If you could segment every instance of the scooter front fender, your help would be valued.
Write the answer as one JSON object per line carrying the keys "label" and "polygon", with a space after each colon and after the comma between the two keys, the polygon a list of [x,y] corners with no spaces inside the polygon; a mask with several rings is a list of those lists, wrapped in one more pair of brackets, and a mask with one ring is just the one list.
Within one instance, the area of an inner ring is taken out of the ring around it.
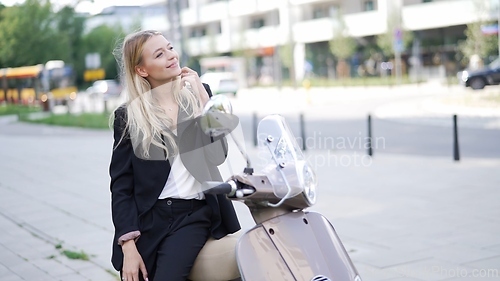
{"label": "scooter front fender", "polygon": [[272,280],[302,280],[306,281],[317,280],[361,280],[342,243],[331,224],[325,217],[317,212],[300,212],[289,213],[273,218],[256,226],[241,236],[237,244],[236,251],[238,266],[243,280],[257,281]]}

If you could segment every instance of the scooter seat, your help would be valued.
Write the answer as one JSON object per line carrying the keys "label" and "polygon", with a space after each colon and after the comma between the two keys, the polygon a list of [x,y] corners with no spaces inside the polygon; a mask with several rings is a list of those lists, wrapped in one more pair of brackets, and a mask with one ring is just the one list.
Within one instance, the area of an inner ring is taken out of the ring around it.
{"label": "scooter seat", "polygon": [[241,230],[233,234],[230,234],[218,240],[211,238],[208,240],[198,255],[191,270],[188,279],[194,281],[224,281],[236,279],[240,276],[236,258],[236,245],[238,240],[242,233]]}

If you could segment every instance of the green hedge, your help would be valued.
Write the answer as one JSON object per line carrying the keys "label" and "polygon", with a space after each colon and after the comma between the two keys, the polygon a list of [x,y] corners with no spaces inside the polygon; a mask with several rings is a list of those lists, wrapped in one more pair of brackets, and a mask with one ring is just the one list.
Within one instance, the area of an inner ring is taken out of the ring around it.
{"label": "green hedge", "polygon": [[101,113],[86,113],[82,114],[75,115],[71,114],[53,114],[48,117],[40,119],[31,120],[23,116],[21,119],[21,121],[33,123],[63,126],[74,127],[91,128],[98,129],[110,129],[109,120],[110,115]]}
{"label": "green hedge", "polygon": [[0,104],[0,116],[5,115],[19,115],[28,113],[41,111],[41,109],[39,106],[35,106],[31,105],[32,106],[13,104],[7,104],[3,103],[5,104]]}

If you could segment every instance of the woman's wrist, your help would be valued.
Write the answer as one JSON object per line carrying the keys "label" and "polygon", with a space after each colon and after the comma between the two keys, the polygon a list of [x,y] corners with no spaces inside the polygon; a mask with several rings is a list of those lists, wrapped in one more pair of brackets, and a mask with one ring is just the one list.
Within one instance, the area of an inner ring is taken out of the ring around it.
{"label": "woman's wrist", "polygon": [[124,254],[127,252],[133,251],[133,250],[137,251],[136,245],[134,240],[129,240],[124,242],[123,242],[122,246],[122,250]]}

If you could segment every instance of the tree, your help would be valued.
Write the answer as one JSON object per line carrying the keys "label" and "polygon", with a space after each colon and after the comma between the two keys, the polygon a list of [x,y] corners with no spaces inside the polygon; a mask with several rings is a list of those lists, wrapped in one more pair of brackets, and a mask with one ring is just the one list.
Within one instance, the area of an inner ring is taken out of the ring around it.
{"label": "tree", "polygon": [[[124,33],[121,27],[113,27],[106,25],[100,25],[91,30],[89,33],[83,36],[82,41],[83,46],[80,50],[79,57],[85,59],[86,54],[91,53],[99,53],[101,60],[101,66],[105,71],[107,79],[114,79],[118,78],[118,72],[116,60],[113,53],[116,48],[120,38],[124,38]],[[79,65],[77,71],[79,74],[83,75],[85,69],[85,65]],[[81,75],[79,79],[81,79]]]}
{"label": "tree", "polygon": [[404,27],[403,22],[399,25],[398,22],[403,21],[395,14],[390,14],[387,23],[387,32],[382,34],[377,35],[376,40],[377,45],[385,56],[389,58],[393,57],[395,53],[394,46],[394,33],[397,27],[402,26],[401,30],[402,34],[403,48],[408,48],[413,41],[414,36],[412,32]]}
{"label": "tree", "polygon": [[281,62],[286,69],[288,69],[289,76],[292,81],[295,74],[292,71],[294,55],[293,54],[293,46],[291,42],[287,42],[282,46],[276,47],[279,48],[279,54]]}
{"label": "tree", "polygon": [[59,59],[67,61],[70,57],[67,40],[64,34],[59,34],[54,27],[55,21],[50,1],[46,0],[26,0],[23,4],[6,8],[2,10],[2,19],[0,22],[0,56],[2,64],[12,67],[26,65],[31,65],[44,63],[50,60]]}
{"label": "tree", "polygon": [[345,60],[351,57],[355,53],[357,46],[356,40],[349,35],[348,29],[342,17],[337,15],[336,19],[336,23],[339,25],[334,29],[334,35],[333,39],[329,43],[330,51],[338,60],[337,68],[337,72],[338,76],[342,78],[349,76],[348,66]]}
{"label": "tree", "polygon": [[466,39],[459,43],[459,49],[464,55],[463,61],[466,65],[473,55],[478,55],[482,59],[483,59],[491,55],[495,55],[497,51],[498,45],[498,36],[489,35],[483,34],[483,33],[480,27],[490,25],[495,23],[492,21],[485,20],[484,14],[488,13],[488,9],[482,1],[476,1],[475,4],[476,14],[479,20],[475,22],[468,24],[466,29],[464,32]]}
{"label": "tree", "polygon": [[2,15],[2,11],[7,7],[1,3],[0,4],[0,22],[2,20],[3,16]]}
{"label": "tree", "polygon": [[[0,23],[1,23],[4,17],[4,16],[7,12],[7,7],[1,3],[0,4]],[[1,55],[0,58],[0,68],[5,67],[7,66],[5,62],[4,64],[4,60]],[[0,48],[2,47],[2,43],[0,41]],[[2,39],[1,37],[0,40]],[[0,86],[1,88],[1,84]]]}
{"label": "tree", "polygon": [[82,36],[84,29],[85,21],[85,17],[77,14],[72,6],[65,6],[56,13],[55,17],[57,24],[57,29],[58,33],[64,35],[66,41],[69,54],[69,59],[67,62],[74,65],[78,64],[81,58],[78,57],[79,49],[82,45]]}

